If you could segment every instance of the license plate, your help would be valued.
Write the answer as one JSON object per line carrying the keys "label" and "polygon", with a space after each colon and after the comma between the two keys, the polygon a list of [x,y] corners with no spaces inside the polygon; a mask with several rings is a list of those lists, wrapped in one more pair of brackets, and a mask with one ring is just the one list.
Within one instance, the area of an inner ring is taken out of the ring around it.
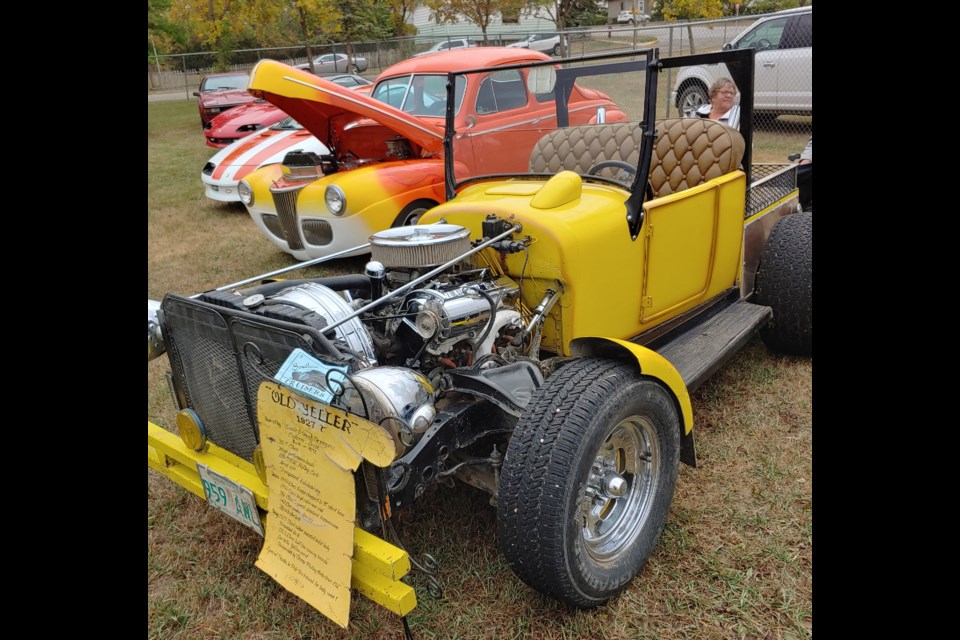
{"label": "license plate", "polygon": [[252,491],[198,462],[197,466],[203,488],[210,506],[221,511],[229,516],[253,529],[264,537],[264,532]]}

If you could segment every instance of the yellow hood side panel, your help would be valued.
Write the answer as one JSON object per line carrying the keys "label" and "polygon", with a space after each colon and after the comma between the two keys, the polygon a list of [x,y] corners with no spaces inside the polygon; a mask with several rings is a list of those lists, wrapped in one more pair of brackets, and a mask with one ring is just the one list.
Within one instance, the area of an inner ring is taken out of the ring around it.
{"label": "yellow hood side panel", "polygon": [[[690,309],[739,282],[741,241],[729,241],[742,233],[742,207],[732,205],[744,196],[745,176],[739,170],[684,191],[648,202],[644,223],[636,240],[630,238],[626,218],[626,190],[595,183],[584,183],[578,197],[567,200],[567,194],[573,193],[564,171],[542,186],[543,191],[552,187],[564,195],[555,199],[562,204],[544,210],[531,206],[539,195],[528,187],[533,184],[522,180],[468,185],[461,190],[454,201],[436,207],[422,217],[421,224],[445,221],[471,228],[473,238],[481,235],[480,221],[489,213],[524,226],[515,239],[532,238],[529,249],[503,257],[506,272],[521,284],[524,302],[532,308],[543,298],[547,289],[564,288],[562,297],[544,324],[542,347],[569,356],[569,341],[579,336],[607,336],[632,337]],[[653,263],[657,280],[645,278]]]}

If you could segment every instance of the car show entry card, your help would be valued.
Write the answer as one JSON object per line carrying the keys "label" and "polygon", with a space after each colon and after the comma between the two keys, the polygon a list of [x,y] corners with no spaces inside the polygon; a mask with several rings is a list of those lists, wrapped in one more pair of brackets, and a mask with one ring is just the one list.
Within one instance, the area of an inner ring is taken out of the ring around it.
{"label": "car show entry card", "polygon": [[334,394],[331,388],[335,391],[343,389],[346,378],[347,367],[327,364],[315,358],[301,349],[297,348],[291,352],[274,377],[275,380],[305,396],[324,403],[332,402]]}
{"label": "car show entry card", "polygon": [[350,598],[356,503],[353,473],[365,458],[382,468],[394,460],[395,445],[389,433],[374,423],[292,392],[276,383],[264,381],[258,389],[258,419],[269,494],[269,516],[266,520],[264,543],[255,565],[284,587],[345,629],[349,622]]}

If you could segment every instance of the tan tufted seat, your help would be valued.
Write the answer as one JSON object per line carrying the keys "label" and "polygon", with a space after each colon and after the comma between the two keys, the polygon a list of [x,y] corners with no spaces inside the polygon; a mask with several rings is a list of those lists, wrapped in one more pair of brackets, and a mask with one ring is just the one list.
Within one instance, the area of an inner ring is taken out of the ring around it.
{"label": "tan tufted seat", "polygon": [[661,121],[657,125],[649,178],[654,197],[666,195],[697,185],[735,170],[740,166],[745,150],[745,142],[739,131],[715,121],[699,118],[675,118]]}
{"label": "tan tufted seat", "polygon": [[[740,165],[745,149],[745,141],[738,131],[718,122],[699,118],[675,118],[661,121],[657,125],[649,178],[654,197],[670,194],[696,185],[734,170]],[[581,125],[553,131],[542,137],[532,150],[529,166],[531,173],[556,173],[562,170],[569,170],[585,175],[590,168],[601,162],[613,160],[622,161],[634,167],[638,164],[641,132],[636,123],[613,123],[601,125]]]}
{"label": "tan tufted seat", "polygon": [[614,123],[602,125],[582,125],[551,131],[540,139],[533,148],[529,165],[531,173],[556,173],[562,170],[570,170],[585,176],[595,164],[607,160],[620,160],[636,166],[639,159],[639,151],[642,132],[635,123]]}

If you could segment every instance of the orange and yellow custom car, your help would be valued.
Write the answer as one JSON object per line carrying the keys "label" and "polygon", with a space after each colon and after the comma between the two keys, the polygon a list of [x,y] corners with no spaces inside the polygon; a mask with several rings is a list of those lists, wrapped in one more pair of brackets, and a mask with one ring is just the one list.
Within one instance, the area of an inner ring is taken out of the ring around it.
{"label": "orange and yellow custom car", "polygon": [[[250,173],[239,185],[240,195],[258,229],[279,247],[302,261],[331,255],[348,256],[369,253],[368,237],[376,231],[415,223],[423,213],[445,200],[443,136],[447,108],[446,87],[448,72],[483,67],[498,67],[551,59],[540,52],[501,47],[463,49],[405,60],[383,71],[368,96],[357,94],[304,71],[268,59],[261,62],[252,70],[248,90],[276,105],[299,122],[330,150],[330,154],[292,153],[281,163]],[[526,69],[505,69],[457,79],[451,112],[471,150],[458,157],[459,174],[516,172],[524,169],[535,141],[557,123],[552,91],[528,86]],[[570,120],[578,124],[625,121],[627,117],[604,92],[575,85],[570,88]]]}

